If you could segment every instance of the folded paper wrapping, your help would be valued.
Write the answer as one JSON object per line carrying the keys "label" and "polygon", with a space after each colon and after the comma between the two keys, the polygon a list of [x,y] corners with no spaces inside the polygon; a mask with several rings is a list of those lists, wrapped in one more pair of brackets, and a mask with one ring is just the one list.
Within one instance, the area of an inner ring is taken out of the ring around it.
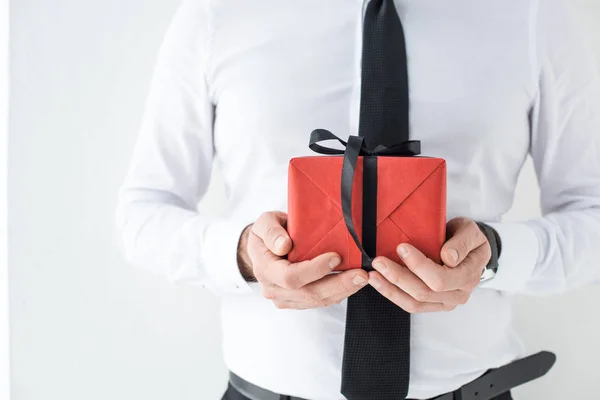
{"label": "folded paper wrapping", "polygon": [[[396,249],[400,243],[411,243],[433,261],[440,262],[440,251],[445,239],[446,209],[446,164],[443,159],[422,157],[393,157],[379,156],[377,162],[377,182],[376,255],[387,257],[401,264]],[[350,235],[344,221],[341,204],[341,180],[343,156],[311,156],[292,159],[289,164],[288,201],[288,231],[293,242],[293,248],[288,257],[289,261],[296,262],[310,259],[327,252],[337,252],[343,259],[337,270],[362,268],[362,254]],[[352,217],[358,236],[362,231],[362,205],[363,157],[358,158],[352,193]]]}

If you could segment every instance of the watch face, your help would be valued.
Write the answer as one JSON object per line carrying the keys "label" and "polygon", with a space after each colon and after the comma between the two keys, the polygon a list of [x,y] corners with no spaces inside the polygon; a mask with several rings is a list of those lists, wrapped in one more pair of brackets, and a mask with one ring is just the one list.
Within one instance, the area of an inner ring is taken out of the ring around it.
{"label": "watch face", "polygon": [[481,277],[480,282],[484,282],[492,279],[496,276],[496,272],[493,269],[489,268],[485,268],[483,272]]}

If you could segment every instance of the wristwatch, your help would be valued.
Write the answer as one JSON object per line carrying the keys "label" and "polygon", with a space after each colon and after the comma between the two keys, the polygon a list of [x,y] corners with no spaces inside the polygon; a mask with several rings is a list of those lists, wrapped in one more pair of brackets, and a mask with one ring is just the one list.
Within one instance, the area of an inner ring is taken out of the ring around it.
{"label": "wristwatch", "polygon": [[482,273],[480,282],[484,282],[494,278],[497,272],[499,264],[499,259],[501,251],[501,241],[499,235],[495,229],[490,226],[486,224],[481,222],[477,222],[477,224],[480,229],[486,237],[490,245],[491,249],[491,256],[489,261]]}

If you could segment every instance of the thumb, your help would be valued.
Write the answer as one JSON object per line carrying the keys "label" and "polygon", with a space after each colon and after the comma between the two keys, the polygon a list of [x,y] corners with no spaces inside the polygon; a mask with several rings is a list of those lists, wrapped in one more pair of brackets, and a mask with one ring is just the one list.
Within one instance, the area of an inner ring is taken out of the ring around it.
{"label": "thumb", "polygon": [[261,238],[269,250],[276,255],[281,257],[288,254],[292,247],[292,241],[284,227],[287,221],[287,215],[282,212],[266,212],[259,217],[253,226],[252,232],[260,238]]}

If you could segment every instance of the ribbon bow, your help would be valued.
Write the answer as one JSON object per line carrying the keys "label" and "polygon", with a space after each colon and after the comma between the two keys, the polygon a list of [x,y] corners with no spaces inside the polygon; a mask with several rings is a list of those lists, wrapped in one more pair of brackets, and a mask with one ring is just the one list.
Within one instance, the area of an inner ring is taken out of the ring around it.
{"label": "ribbon bow", "polygon": [[[324,129],[316,129],[310,134],[309,148],[315,152],[320,154],[331,155],[344,155],[341,183],[341,200],[342,208],[345,224],[354,241],[359,249],[368,261],[368,269],[371,269],[372,259],[364,249],[357,235],[352,218],[352,191],[354,178],[356,170],[356,166],[359,156],[418,156],[421,152],[420,141],[409,140],[397,143],[389,146],[379,145],[371,150],[366,147],[364,141],[365,137],[355,136],[350,136],[347,143],[329,131]],[[328,140],[336,140],[344,146],[345,150],[331,148],[323,146],[317,143]]]}
{"label": "ribbon bow", "polygon": [[[389,146],[379,145],[372,150],[367,148],[364,143],[364,137],[354,136],[350,136],[348,142],[344,141],[328,130],[322,129],[316,129],[310,134],[309,148],[315,152],[320,154],[331,155],[337,155],[358,152],[358,155],[377,156],[416,156],[421,154],[421,150],[420,141],[411,140],[402,142]],[[336,149],[323,146],[317,143],[328,140],[336,140],[344,146],[347,150]]]}

